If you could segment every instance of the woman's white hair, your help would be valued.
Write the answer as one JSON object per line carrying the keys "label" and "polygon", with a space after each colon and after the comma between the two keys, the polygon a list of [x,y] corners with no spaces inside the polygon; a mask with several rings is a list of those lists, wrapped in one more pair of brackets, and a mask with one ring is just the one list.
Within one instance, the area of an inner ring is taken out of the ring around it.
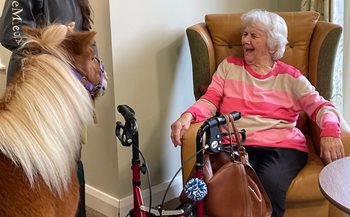
{"label": "woman's white hair", "polygon": [[285,51],[285,47],[288,42],[287,38],[288,32],[287,25],[285,21],[282,17],[275,13],[270,12],[258,9],[253,9],[242,15],[241,18],[243,27],[252,26],[256,27],[265,32],[267,36],[267,44],[268,48],[276,51],[272,55],[273,60],[281,59]]}

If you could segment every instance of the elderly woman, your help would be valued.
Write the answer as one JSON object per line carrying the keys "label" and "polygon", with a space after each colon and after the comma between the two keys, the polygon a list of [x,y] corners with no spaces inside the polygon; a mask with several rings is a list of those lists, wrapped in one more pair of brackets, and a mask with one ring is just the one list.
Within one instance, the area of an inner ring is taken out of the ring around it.
{"label": "elderly woman", "polygon": [[317,123],[321,130],[321,156],[325,162],[329,163],[344,156],[344,149],[340,138],[339,117],[334,106],[323,98],[319,94],[304,76],[295,68],[279,60],[283,55],[287,41],[287,26],[283,18],[274,13],[258,10],[253,10],[241,15],[243,29],[241,40],[243,51],[243,58],[228,56],[219,66],[206,93],[180,116],[171,126],[171,139],[175,146],[180,145],[182,136],[192,122],[202,121],[218,113],[225,114],[235,111],[241,111],[242,118],[236,122],[238,127],[246,129],[247,133],[246,148],[251,163],[269,196],[273,207],[273,217],[283,216],[285,208],[285,199],[288,188],[292,180],[306,163],[308,150],[304,134],[295,126],[300,112],[304,111]]}

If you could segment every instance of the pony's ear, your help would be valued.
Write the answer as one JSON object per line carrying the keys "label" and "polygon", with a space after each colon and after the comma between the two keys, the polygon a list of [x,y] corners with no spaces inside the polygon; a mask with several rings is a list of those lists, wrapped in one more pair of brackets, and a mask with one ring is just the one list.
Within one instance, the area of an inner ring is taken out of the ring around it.
{"label": "pony's ear", "polygon": [[76,39],[73,41],[77,41],[79,46],[80,46],[82,50],[86,49],[86,48],[91,46],[93,42],[94,38],[96,34],[96,32],[92,31],[93,32],[86,31],[84,32],[76,32],[73,37]]}
{"label": "pony's ear", "polygon": [[86,31],[84,32],[74,32],[70,33],[66,41],[64,42],[67,49],[68,49],[72,52],[78,55],[82,54],[86,49],[90,48],[93,42],[96,32],[92,31],[93,32]]}
{"label": "pony's ear", "polygon": [[23,25],[22,28],[23,33],[27,35],[37,37],[41,37],[42,29],[36,28],[31,27]]}
{"label": "pony's ear", "polygon": [[92,31],[90,32],[79,32],[82,34],[77,35],[77,36],[81,42],[81,45],[84,47],[91,46],[94,40],[94,38],[96,34],[96,32]]}

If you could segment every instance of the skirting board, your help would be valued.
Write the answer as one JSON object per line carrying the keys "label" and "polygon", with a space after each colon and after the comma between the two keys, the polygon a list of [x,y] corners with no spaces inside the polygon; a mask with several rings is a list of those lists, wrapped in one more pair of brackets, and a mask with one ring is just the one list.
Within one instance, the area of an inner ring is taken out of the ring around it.
{"label": "skirting board", "polygon": [[[88,185],[85,186],[86,196],[86,205],[105,215],[109,217],[125,217],[133,206],[133,194],[121,199],[118,199],[107,194],[99,190]],[[152,187],[152,206],[160,204],[164,196],[164,194],[170,182],[168,181]],[[178,176],[173,182],[168,192],[165,200],[166,202],[179,196],[182,189],[182,176]],[[149,190],[147,189],[142,191],[142,195],[145,206],[149,206]]]}

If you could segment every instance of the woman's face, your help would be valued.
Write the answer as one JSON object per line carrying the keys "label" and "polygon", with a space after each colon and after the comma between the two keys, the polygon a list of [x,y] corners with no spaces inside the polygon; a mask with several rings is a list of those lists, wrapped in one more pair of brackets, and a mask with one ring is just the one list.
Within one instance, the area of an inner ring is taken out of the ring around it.
{"label": "woman's face", "polygon": [[244,58],[247,64],[251,64],[264,65],[269,62],[266,61],[271,61],[272,58],[270,50],[267,45],[267,37],[265,32],[254,26],[247,26],[244,30],[241,37],[241,41],[243,49]]}

